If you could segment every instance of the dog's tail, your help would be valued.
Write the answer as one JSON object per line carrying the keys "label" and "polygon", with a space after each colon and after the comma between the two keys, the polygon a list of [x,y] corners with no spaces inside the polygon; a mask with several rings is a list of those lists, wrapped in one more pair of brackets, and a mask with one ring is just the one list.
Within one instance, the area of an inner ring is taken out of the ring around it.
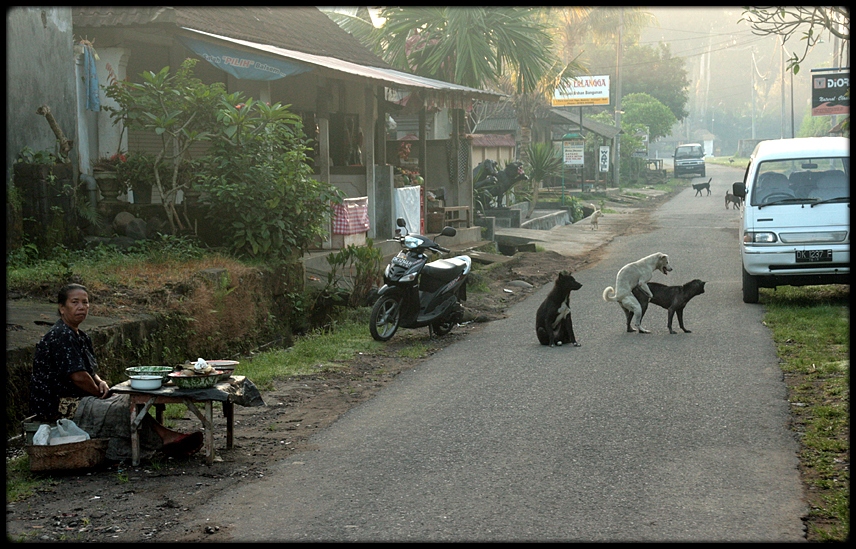
{"label": "dog's tail", "polygon": [[615,301],[616,295],[615,289],[611,286],[604,289],[602,296],[604,301]]}

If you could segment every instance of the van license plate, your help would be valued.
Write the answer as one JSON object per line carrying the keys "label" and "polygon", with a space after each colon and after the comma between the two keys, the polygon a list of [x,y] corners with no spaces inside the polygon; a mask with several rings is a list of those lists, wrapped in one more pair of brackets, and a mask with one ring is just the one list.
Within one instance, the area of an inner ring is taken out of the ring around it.
{"label": "van license plate", "polygon": [[794,253],[796,254],[795,259],[797,263],[832,262],[832,250],[798,250]]}

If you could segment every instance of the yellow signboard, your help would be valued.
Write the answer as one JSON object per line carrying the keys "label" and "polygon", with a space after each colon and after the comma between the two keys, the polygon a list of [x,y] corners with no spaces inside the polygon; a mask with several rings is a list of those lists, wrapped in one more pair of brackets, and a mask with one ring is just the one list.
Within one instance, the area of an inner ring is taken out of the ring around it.
{"label": "yellow signboard", "polygon": [[564,81],[562,86],[555,90],[552,100],[552,107],[567,106],[586,106],[609,105],[609,74],[600,76],[582,76]]}
{"label": "yellow signboard", "polygon": [[552,106],[556,107],[561,106],[584,106],[605,105],[609,105],[609,97],[605,98],[581,98],[553,99],[552,102]]}

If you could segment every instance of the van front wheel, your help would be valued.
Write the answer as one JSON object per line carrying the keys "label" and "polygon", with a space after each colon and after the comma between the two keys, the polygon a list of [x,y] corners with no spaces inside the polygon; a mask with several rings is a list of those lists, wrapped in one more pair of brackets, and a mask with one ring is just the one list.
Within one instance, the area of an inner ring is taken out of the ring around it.
{"label": "van front wheel", "polygon": [[745,267],[742,270],[742,283],[743,299],[744,303],[748,303],[753,304],[758,303],[759,297],[759,289],[757,277],[753,276],[746,272]]}

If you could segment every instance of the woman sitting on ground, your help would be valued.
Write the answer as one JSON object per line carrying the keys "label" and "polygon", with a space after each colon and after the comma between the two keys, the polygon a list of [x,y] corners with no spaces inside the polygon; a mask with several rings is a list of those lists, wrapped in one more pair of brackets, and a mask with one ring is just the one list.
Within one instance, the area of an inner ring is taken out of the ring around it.
{"label": "woman sitting on ground", "polygon": [[[37,344],[30,385],[30,412],[40,421],[54,423],[61,418],[69,418],[93,438],[110,438],[106,455],[108,460],[119,461],[131,459],[131,431],[129,417],[130,402],[127,394],[112,394],[107,383],[97,374],[97,364],[91,338],[78,327],[87,317],[90,305],[87,288],[78,284],[68,284],[59,290],[57,301],[60,318]],[[141,457],[149,459],[158,451],[169,457],[187,457],[199,450],[203,442],[202,431],[185,434],[168,429],[147,414],[141,424],[140,433]]]}

